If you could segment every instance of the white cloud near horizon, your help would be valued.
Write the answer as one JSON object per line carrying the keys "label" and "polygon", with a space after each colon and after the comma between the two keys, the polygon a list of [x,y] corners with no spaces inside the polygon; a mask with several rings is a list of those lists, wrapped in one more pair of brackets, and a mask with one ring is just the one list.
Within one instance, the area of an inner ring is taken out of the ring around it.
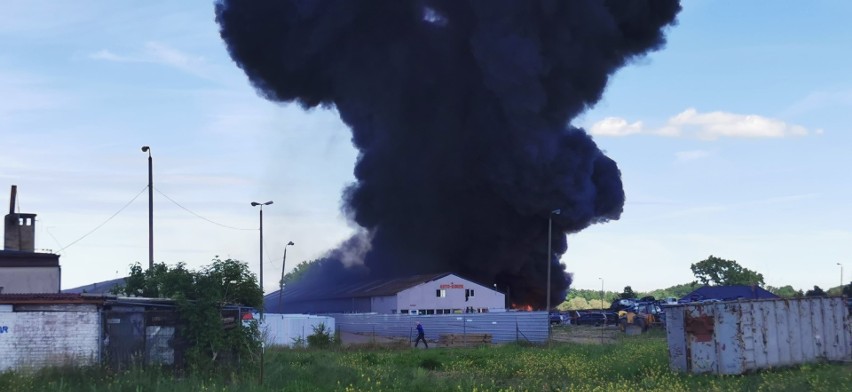
{"label": "white cloud near horizon", "polygon": [[688,108],[682,112],[669,118],[663,127],[656,129],[644,129],[642,121],[638,121],[631,123],[625,119],[617,117],[608,117],[593,124],[590,128],[591,134],[595,136],[625,136],[635,134],[648,134],[672,137],[691,137],[703,140],[714,140],[724,137],[751,138],[777,138],[801,136],[806,136],[810,134],[821,134],[823,130],[810,131],[806,128],[799,125],[790,124],[778,119],[770,118],[758,115],[746,115],[720,111],[702,113],[693,108]]}

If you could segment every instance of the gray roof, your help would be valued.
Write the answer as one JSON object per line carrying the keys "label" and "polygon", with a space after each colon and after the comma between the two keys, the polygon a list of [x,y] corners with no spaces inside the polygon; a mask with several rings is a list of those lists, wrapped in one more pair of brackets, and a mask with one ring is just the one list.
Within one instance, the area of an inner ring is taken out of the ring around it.
{"label": "gray roof", "polygon": [[[291,301],[325,299],[371,297],[394,295],[406,289],[428,282],[443,278],[451,273],[426,274],[392,278],[359,280],[331,286],[317,287],[304,282],[300,282],[289,284],[284,288],[283,296]],[[277,298],[280,289],[264,296],[272,299]]]}
{"label": "gray roof", "polygon": [[66,289],[60,291],[63,293],[75,293],[79,294],[84,293],[98,293],[102,294],[109,293],[115,287],[121,285],[125,285],[125,278],[117,278],[119,279],[114,279],[90,284],[73,288]]}

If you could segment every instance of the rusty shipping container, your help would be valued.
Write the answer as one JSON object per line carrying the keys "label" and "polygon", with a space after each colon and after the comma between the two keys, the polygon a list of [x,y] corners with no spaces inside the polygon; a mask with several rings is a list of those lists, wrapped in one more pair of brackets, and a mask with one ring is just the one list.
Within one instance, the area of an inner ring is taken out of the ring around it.
{"label": "rusty shipping container", "polygon": [[852,359],[852,331],[845,299],[840,297],[822,298],[772,299],[677,305],[665,308],[670,365],[673,370],[694,373],[740,374],[759,369],[800,364],[825,360],[840,361]]}

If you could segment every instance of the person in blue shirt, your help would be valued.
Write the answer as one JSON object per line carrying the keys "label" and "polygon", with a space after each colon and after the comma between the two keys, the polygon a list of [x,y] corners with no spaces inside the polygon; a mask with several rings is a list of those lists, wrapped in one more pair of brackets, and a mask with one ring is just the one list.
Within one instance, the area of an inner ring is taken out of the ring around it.
{"label": "person in blue shirt", "polygon": [[418,347],[419,342],[422,340],[426,348],[428,349],[428,344],[425,338],[424,331],[423,327],[420,322],[417,322],[417,326],[416,327],[418,335],[416,340],[415,343],[415,347]]}

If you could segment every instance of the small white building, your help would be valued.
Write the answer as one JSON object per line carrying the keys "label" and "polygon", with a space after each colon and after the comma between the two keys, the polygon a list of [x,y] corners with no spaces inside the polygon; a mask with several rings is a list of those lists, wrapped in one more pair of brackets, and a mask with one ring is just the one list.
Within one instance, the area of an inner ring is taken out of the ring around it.
{"label": "small white building", "polygon": [[266,311],[270,313],[357,313],[412,314],[426,315],[433,314],[481,313],[505,310],[505,295],[491,287],[480,284],[451,273],[420,275],[391,279],[384,279],[358,282],[332,287],[307,287],[307,285],[293,284],[286,287],[283,293],[274,292],[266,296],[264,302]]}

